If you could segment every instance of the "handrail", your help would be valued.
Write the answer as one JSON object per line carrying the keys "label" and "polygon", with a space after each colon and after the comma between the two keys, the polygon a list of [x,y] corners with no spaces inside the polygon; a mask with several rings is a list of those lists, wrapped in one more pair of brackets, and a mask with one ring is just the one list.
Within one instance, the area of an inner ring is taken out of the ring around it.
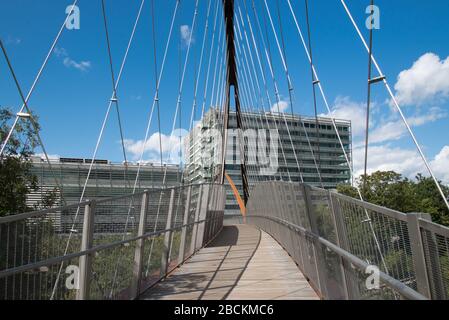
{"label": "handrail", "polygon": [[178,231],[196,224],[200,224],[209,221],[218,219],[220,218],[214,218],[212,219],[206,219],[199,221],[186,224],[181,226],[155,232],[147,233],[143,235],[130,238],[120,241],[96,246],[86,250],[49,259],[42,261],[13,268],[7,269],[0,271],[0,279],[5,277],[35,269],[41,267],[52,265],[63,262],[72,260],[73,259],[90,254],[109,249],[114,248],[140,240],[153,238],[168,232]]}
{"label": "handrail", "polygon": [[[269,233],[288,251],[300,268],[323,297],[330,299],[354,299],[375,297],[397,299],[401,297],[412,299],[449,299],[449,276],[447,262],[449,258],[449,228],[432,222],[430,215],[422,213],[403,213],[349,197],[332,191],[309,186],[301,183],[270,181],[258,184],[253,187],[248,207],[247,220]],[[379,271],[380,281],[385,285],[371,290],[371,285],[364,283],[367,279],[367,266],[371,270]]]}
{"label": "handrail", "polygon": [[213,185],[213,183],[202,183],[200,184],[188,184],[180,186],[176,186],[157,188],[153,188],[133,194],[129,194],[121,196],[102,199],[91,199],[82,201],[78,203],[65,206],[51,208],[17,214],[13,214],[2,217],[0,217],[0,224],[9,223],[26,219],[31,218],[35,218],[47,214],[55,212],[60,212],[65,211],[71,209],[76,209],[84,206],[89,205],[95,202],[97,205],[113,201],[142,196],[145,193],[154,193],[163,191],[167,191],[184,188],[197,186],[204,185]]}
{"label": "handrail", "polygon": [[[319,242],[348,262],[358,267],[361,271],[365,271],[369,264],[347,251],[318,235],[314,233],[309,231],[302,227],[276,217],[269,217],[258,215],[253,215],[250,217],[254,217],[268,219],[294,229],[299,232],[306,236]],[[381,281],[399,293],[403,296],[408,299],[415,300],[428,300],[428,298],[422,295],[404,284],[400,281],[380,271],[379,275]]]}
{"label": "handrail", "polygon": [[[171,271],[212,240],[222,228],[225,199],[225,190],[223,185],[204,183],[146,190],[135,194],[105,199],[83,201],[79,204],[42,210],[8,217],[0,219],[0,234],[7,237],[5,242],[0,242],[0,260],[5,261],[4,269],[0,271],[0,299],[28,299],[37,296],[53,299],[73,299],[76,291],[76,299],[105,298],[135,299],[142,292],[168,275]],[[77,229],[80,235],[69,251],[64,251],[62,245],[67,246],[72,234],[67,238],[68,233],[52,227],[53,223],[47,224],[47,219],[52,220],[54,215],[61,215],[64,210],[84,206],[84,213]],[[79,289],[74,291],[59,277],[65,264],[67,268],[77,267]],[[121,199],[130,199],[139,209],[133,213],[133,221],[138,220],[138,224],[122,227],[122,223],[128,223],[128,217],[121,205],[128,202]],[[45,284],[38,290],[33,287],[28,295],[29,290],[19,290],[23,280],[27,284],[36,280],[40,281],[45,278]],[[53,279],[58,271],[55,282],[47,283],[48,274]],[[45,219],[34,219],[45,215]],[[95,242],[96,236],[100,236],[99,241]],[[56,250],[48,249],[55,246]]]}

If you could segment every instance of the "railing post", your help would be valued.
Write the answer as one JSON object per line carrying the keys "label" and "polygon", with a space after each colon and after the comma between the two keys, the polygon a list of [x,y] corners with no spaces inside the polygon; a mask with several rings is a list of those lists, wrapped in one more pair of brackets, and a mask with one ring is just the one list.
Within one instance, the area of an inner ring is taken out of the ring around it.
{"label": "railing post", "polygon": [[204,221],[199,223],[198,224],[197,235],[196,250],[200,249],[203,245],[206,223],[207,213],[208,213],[209,195],[211,187],[210,185],[204,185],[203,188],[203,192],[200,210],[199,214],[198,221]]}
{"label": "railing post", "polygon": [[[332,215],[332,219],[336,236],[336,241],[338,246],[346,250],[347,250],[347,246],[345,245],[346,241],[346,234],[342,230],[344,227],[344,222],[341,215],[340,208],[337,202],[332,196],[332,192],[328,190],[328,194],[330,205],[330,211]],[[339,265],[342,277],[343,287],[345,297],[346,301],[350,299],[350,295],[348,287],[348,279],[346,273],[345,266],[345,262],[343,258],[339,256]]]}
{"label": "railing post", "polygon": [[[161,261],[161,277],[165,277],[168,271],[169,263],[169,255],[171,236],[172,232],[170,231],[166,231],[165,234],[164,238],[164,242]],[[167,230],[171,229],[172,222],[172,218],[174,209],[175,189],[172,189],[171,192],[169,207],[165,230]]]}
{"label": "railing post", "polygon": [[[136,243],[134,259],[133,272],[133,280],[131,288],[131,299],[135,299],[139,296],[141,284],[142,276],[143,261],[144,245],[145,239],[139,239]],[[148,191],[145,191],[142,196],[141,210],[139,223],[138,232],[137,236],[139,237],[145,234],[146,221],[148,209],[149,194]]]}
{"label": "railing post", "polygon": [[[326,271],[324,266],[326,262],[321,245],[316,241],[312,240],[313,244],[313,248],[315,259],[315,263],[318,280],[318,284],[321,296],[325,298],[330,298],[327,296],[326,283]],[[310,225],[312,234],[316,236],[320,236],[315,214],[313,214],[312,210],[312,200],[310,192],[310,186],[302,184],[304,194],[305,204],[305,209]]]}
{"label": "railing post", "polygon": [[220,229],[222,229],[224,224],[224,218],[226,202],[227,195],[225,186],[222,185],[220,188],[221,199],[220,200],[220,212],[221,216],[220,225]]}
{"label": "railing post", "polygon": [[[90,254],[84,255],[79,258],[79,268],[80,272],[79,277],[79,289],[77,295],[77,300],[88,300],[90,296],[90,287],[92,272],[92,261],[93,255],[91,252]],[[95,209],[96,205],[94,201],[86,205],[84,211],[83,231],[82,236],[81,251],[85,251],[91,249],[93,244],[94,222]]]}
{"label": "railing post", "polygon": [[180,247],[179,252],[178,261],[180,264],[184,262],[185,250],[186,243],[187,229],[186,225],[188,224],[188,220],[190,212],[191,194],[191,186],[189,186],[187,190],[187,195],[185,209],[183,220],[183,224],[181,234]]}
{"label": "railing post", "polygon": [[[350,252],[349,239],[343,214],[341,208],[339,204],[335,198],[331,196],[333,212],[336,227],[338,244],[344,251]],[[346,279],[346,287],[349,300],[360,299],[360,290],[357,281],[349,276],[347,278],[346,268],[350,267],[348,263],[342,258],[342,265],[344,270],[344,274]]]}
{"label": "railing post", "polygon": [[422,238],[420,229],[419,220],[420,219],[431,221],[431,217],[429,214],[421,213],[408,213],[407,216],[408,232],[409,236],[412,255],[413,263],[417,285],[418,292],[430,299],[431,297],[430,287],[426,264]]}
{"label": "railing post", "polygon": [[203,189],[203,185],[200,185],[197,200],[195,212],[194,222],[192,230],[192,234],[190,248],[190,252],[191,254],[195,253],[196,249],[196,245],[198,229],[198,224],[200,211],[202,199]]}

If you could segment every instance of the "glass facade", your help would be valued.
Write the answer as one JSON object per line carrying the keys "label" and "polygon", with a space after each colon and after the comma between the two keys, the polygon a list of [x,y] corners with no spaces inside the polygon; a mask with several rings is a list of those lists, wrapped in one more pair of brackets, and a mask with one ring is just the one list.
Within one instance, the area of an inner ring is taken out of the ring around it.
{"label": "glass facade", "polygon": [[[351,179],[350,170],[331,118],[310,118],[272,113],[242,113],[243,130],[239,132],[231,129],[228,133],[226,159],[226,171],[242,194],[240,151],[239,141],[245,141],[243,150],[245,154],[248,179],[251,186],[260,181],[277,180],[301,182],[301,175],[304,183],[329,189],[335,189],[338,184],[350,183]],[[223,139],[215,137],[222,132],[222,112],[217,109],[211,109],[190,134],[186,142],[186,178],[188,182],[209,181],[216,179],[220,176],[221,169],[220,152]],[[351,121],[335,120],[339,135],[349,161],[352,167],[352,144]],[[230,187],[228,187],[226,208],[228,213],[238,211],[238,206]],[[237,122],[235,112],[230,112],[230,128],[236,128]],[[275,170],[264,170],[272,166]],[[264,157],[260,158],[261,150]],[[277,159],[270,158],[274,155]],[[272,143],[272,139],[278,143]]]}

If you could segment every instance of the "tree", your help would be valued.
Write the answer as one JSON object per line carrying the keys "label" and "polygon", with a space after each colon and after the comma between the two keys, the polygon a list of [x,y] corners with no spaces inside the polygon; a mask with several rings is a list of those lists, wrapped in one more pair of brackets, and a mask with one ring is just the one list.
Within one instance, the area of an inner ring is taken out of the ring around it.
{"label": "tree", "polygon": [[[418,212],[425,212],[431,214],[432,218],[434,222],[449,226],[449,211],[446,206],[432,178],[425,177],[420,174],[416,177],[417,182],[415,185],[415,192]],[[449,195],[449,187],[445,186],[440,183],[442,189],[444,194]]]}
{"label": "tree", "polygon": [[[357,183],[360,190],[365,201],[399,211],[406,213],[413,212],[421,212],[431,214],[433,221],[440,224],[449,225],[449,211],[446,207],[432,178],[423,177],[420,173],[416,178],[415,182],[395,172],[391,171],[384,172],[379,171],[367,176],[361,176]],[[358,198],[358,194],[356,188],[348,185],[340,185],[336,188],[338,192],[354,198]],[[440,183],[444,193],[449,195],[449,188]]]}
{"label": "tree", "polygon": [[[0,158],[0,216],[2,216],[29,211],[33,208],[27,208],[26,200],[29,193],[38,189],[37,177],[31,171],[31,156],[38,144],[36,136],[36,132],[30,119],[24,119],[20,118],[6,146],[3,154]],[[15,115],[7,108],[0,108],[0,139],[3,144],[11,128],[10,124]],[[35,116],[32,116],[35,122],[38,129],[39,129]]]}

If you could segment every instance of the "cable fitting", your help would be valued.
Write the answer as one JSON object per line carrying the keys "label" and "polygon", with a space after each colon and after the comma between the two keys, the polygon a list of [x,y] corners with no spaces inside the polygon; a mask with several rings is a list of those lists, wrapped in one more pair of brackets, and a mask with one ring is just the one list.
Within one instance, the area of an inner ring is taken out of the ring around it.
{"label": "cable fitting", "polygon": [[374,84],[385,80],[386,78],[386,76],[382,75],[383,76],[376,77],[369,80],[368,79],[369,84]]}

